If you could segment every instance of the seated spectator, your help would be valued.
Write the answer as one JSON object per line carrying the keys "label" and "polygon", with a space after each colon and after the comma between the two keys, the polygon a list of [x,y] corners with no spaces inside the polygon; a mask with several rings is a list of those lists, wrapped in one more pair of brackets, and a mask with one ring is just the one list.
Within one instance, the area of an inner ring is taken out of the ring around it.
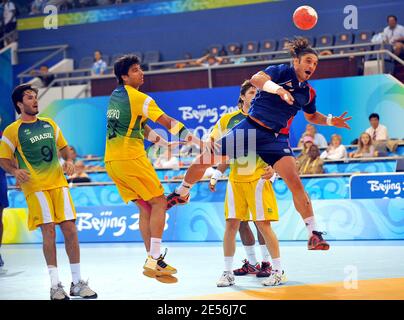
{"label": "seated spectator", "polygon": [[94,75],[103,75],[105,72],[107,68],[107,64],[102,59],[102,55],[101,51],[98,50],[94,52],[94,63],[91,70],[93,76]]}
{"label": "seated spectator", "polygon": [[190,60],[192,59],[192,55],[190,53],[186,53],[184,56],[184,60],[189,60],[187,61],[177,63],[175,67],[180,69],[185,68],[192,67],[197,65],[195,61],[196,60]]}
{"label": "seated spectator", "polygon": [[75,163],[77,160],[78,155],[77,154],[76,150],[73,146],[69,146],[71,150],[71,155],[73,163]]}
{"label": "seated spectator", "polygon": [[324,173],[323,165],[324,163],[322,159],[320,159],[320,153],[319,149],[316,145],[312,144],[309,149],[307,153],[307,156],[302,159],[301,161],[297,161],[297,165],[299,173],[300,174],[319,174]]}
{"label": "seated spectator", "polygon": [[316,127],[315,126],[311,124],[307,124],[306,126],[306,130],[302,135],[301,139],[299,140],[298,147],[302,147],[303,143],[303,138],[306,136],[311,136],[313,139],[313,143],[319,147],[320,148],[326,148],[327,146],[327,142],[324,136],[316,131]]}
{"label": "seated spectator", "polygon": [[41,81],[42,83],[42,87],[48,87],[55,78],[55,76],[51,73],[49,73],[49,69],[46,65],[42,65],[39,70],[33,70],[29,73],[33,76],[34,76],[38,77]]}
{"label": "seated spectator", "polygon": [[341,144],[342,138],[341,136],[337,134],[333,134],[331,138],[331,142],[329,147],[322,153],[320,157],[321,159],[338,160],[343,159],[347,157],[347,152],[345,146]]}
{"label": "seated spectator", "polygon": [[377,156],[377,151],[376,151],[371,137],[368,133],[364,132],[365,133],[362,133],[358,141],[358,150],[355,152],[351,152],[348,157],[355,158],[368,157],[372,157]]}
{"label": "seated spectator", "polygon": [[83,161],[77,161],[75,164],[75,171],[72,175],[68,177],[67,181],[72,183],[76,183],[91,182],[91,180],[85,171],[85,166]]}
{"label": "seated spectator", "polygon": [[47,0],[34,0],[31,5],[31,10],[29,14],[32,15],[43,14],[43,10],[47,3]]}
{"label": "seated spectator", "polygon": [[17,36],[15,32],[17,27],[17,20],[16,18],[17,12],[15,4],[11,1],[7,0],[3,0],[3,29],[5,38],[4,39],[4,45],[6,46],[16,41],[17,40]]}
{"label": "seated spectator", "polygon": [[[246,57],[242,57],[244,56],[240,57],[234,57],[229,59],[230,63],[237,64],[241,64],[246,62],[247,61]],[[234,51],[233,54],[234,55],[241,55],[241,47],[237,46]]]}
{"label": "seated spectator", "polygon": [[319,55],[322,56],[328,56],[333,54],[331,50],[327,49],[320,51]]}
{"label": "seated spectator", "polygon": [[376,113],[372,113],[369,117],[369,121],[371,126],[366,131],[371,137],[374,142],[383,141],[387,141],[388,139],[388,133],[387,128],[383,125],[379,123],[379,119],[380,119],[379,115]]}
{"label": "seated spectator", "polygon": [[296,160],[301,161],[306,157],[307,157],[307,153],[310,148],[314,143],[312,136],[308,135],[307,135],[303,137],[303,141],[302,150],[300,154],[297,158]]}
{"label": "seated spectator", "polygon": [[201,65],[206,67],[219,65],[223,62],[223,58],[216,56],[215,56],[211,54],[208,54],[204,56],[195,61],[196,65]]}
{"label": "seated spectator", "polygon": [[[73,163],[76,163],[77,159],[77,154],[75,148],[72,146],[68,146],[71,150],[71,155]],[[63,165],[65,161],[62,156],[60,152],[58,150],[57,154],[58,156],[58,160],[61,166],[63,166]]]}
{"label": "seated spectator", "polygon": [[393,46],[393,52],[398,56],[403,56],[404,54],[404,26],[398,24],[397,21],[397,17],[394,15],[389,15],[387,18],[388,26],[384,28],[383,35],[383,40]]}
{"label": "seated spectator", "polygon": [[386,127],[378,122],[380,118],[377,113],[373,113],[369,115],[369,120],[371,127],[367,128],[365,132],[369,134],[372,139],[374,147],[378,153],[379,156],[382,156],[387,155],[388,139],[389,139],[388,135],[388,131]]}

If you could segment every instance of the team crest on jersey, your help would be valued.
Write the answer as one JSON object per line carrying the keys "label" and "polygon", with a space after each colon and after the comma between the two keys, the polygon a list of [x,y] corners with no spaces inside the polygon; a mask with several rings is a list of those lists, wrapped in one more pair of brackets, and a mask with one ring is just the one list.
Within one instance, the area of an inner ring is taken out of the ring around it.
{"label": "team crest on jersey", "polygon": [[285,85],[291,88],[293,87],[292,82],[287,82]]}
{"label": "team crest on jersey", "polygon": [[26,135],[30,135],[31,133],[30,129],[25,129],[24,132]]}
{"label": "team crest on jersey", "polygon": [[46,124],[42,126],[44,127],[42,128],[48,128],[52,127],[48,124]]}

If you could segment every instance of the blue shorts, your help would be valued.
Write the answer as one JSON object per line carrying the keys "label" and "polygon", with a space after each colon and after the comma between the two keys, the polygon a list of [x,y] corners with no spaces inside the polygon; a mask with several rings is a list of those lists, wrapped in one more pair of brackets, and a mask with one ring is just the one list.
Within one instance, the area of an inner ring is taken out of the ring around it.
{"label": "blue shorts", "polygon": [[5,173],[0,167],[0,206],[1,208],[5,208],[9,206],[8,198],[7,193],[7,182],[5,174]]}
{"label": "blue shorts", "polygon": [[234,127],[223,137],[219,140],[217,142],[221,147],[219,154],[228,156],[231,159],[242,157],[249,155],[252,153],[259,155],[263,161],[272,166],[284,156],[294,156],[293,152],[289,144],[289,136],[285,134],[279,134],[269,129],[264,127],[247,117]]}

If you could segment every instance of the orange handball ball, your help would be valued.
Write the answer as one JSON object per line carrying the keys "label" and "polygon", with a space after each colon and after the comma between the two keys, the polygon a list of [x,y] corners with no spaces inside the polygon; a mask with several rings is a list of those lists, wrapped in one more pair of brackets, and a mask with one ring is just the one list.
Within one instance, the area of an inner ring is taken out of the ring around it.
{"label": "orange handball ball", "polygon": [[302,30],[309,30],[313,28],[316,24],[318,20],[318,16],[317,13],[314,8],[306,5],[305,6],[301,6],[296,9],[293,15],[293,21],[296,27]]}

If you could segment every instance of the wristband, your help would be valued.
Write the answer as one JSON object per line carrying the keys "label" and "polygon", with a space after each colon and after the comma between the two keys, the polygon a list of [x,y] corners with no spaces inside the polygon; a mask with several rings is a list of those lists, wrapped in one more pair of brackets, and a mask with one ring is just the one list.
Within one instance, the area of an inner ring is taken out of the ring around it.
{"label": "wristband", "polygon": [[276,94],[277,90],[281,88],[283,88],[282,87],[270,80],[267,80],[264,84],[262,89],[267,92],[269,93]]}
{"label": "wristband", "polygon": [[188,129],[184,126],[184,124],[178,121],[177,120],[177,124],[175,126],[168,130],[170,133],[177,136],[181,139],[187,140],[191,134]]}

